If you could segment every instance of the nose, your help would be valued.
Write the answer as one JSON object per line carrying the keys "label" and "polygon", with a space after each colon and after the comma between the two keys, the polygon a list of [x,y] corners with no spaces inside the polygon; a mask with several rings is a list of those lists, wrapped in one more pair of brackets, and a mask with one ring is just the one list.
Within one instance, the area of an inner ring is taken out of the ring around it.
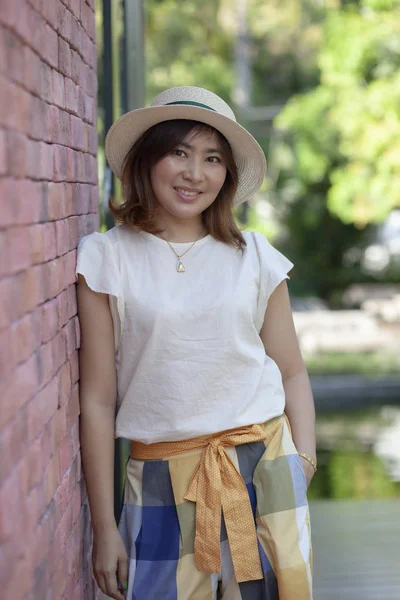
{"label": "nose", "polygon": [[187,162],[185,171],[183,175],[184,179],[193,182],[199,182],[203,180],[204,176],[204,166],[203,159],[199,157],[192,156]]}

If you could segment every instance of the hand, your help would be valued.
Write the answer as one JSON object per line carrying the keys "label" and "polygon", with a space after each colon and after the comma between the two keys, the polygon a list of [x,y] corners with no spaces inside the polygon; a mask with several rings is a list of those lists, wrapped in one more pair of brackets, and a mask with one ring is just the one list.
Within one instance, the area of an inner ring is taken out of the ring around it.
{"label": "hand", "polygon": [[299,458],[300,458],[305,475],[307,484],[307,488],[308,488],[313,477],[315,472],[313,466],[304,457],[300,456]]}
{"label": "hand", "polygon": [[118,590],[117,581],[117,571],[119,582],[123,587],[128,580],[128,556],[126,550],[125,545],[117,527],[113,526],[106,530],[99,532],[94,532],[93,547],[93,566],[95,579],[101,591],[116,600],[125,600],[125,594]]}

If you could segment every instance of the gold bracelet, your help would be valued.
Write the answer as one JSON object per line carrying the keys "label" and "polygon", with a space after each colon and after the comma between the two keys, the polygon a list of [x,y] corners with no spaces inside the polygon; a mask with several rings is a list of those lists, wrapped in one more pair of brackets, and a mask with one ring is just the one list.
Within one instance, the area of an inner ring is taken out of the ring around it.
{"label": "gold bracelet", "polygon": [[307,460],[312,466],[314,470],[314,474],[317,470],[317,465],[315,461],[308,455],[304,453],[299,453],[299,457],[300,456]]}

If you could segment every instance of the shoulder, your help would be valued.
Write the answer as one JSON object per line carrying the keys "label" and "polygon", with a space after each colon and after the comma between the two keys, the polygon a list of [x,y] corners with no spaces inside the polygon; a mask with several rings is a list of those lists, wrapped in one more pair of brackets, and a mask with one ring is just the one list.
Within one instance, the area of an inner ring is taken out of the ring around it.
{"label": "shoulder", "polygon": [[241,232],[246,242],[247,247],[249,251],[255,252],[258,254],[268,251],[269,248],[273,248],[266,236],[258,231],[243,231]]}
{"label": "shoulder", "polygon": [[109,248],[125,242],[129,236],[136,235],[133,233],[127,231],[126,225],[117,225],[112,228],[104,232],[93,232],[81,238],[78,245],[78,249],[84,246],[95,246],[101,248]]}

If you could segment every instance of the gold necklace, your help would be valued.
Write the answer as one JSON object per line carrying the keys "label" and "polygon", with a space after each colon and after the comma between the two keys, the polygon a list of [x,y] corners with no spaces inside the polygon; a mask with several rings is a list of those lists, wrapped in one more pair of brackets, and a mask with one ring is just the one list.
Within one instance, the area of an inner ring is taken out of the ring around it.
{"label": "gold necklace", "polygon": [[186,269],[181,259],[186,253],[190,251],[198,240],[202,238],[199,238],[193,242],[189,248],[183,253],[179,255],[172,246],[168,240],[165,240],[178,259],[177,261],[176,268],[177,272],[181,273],[185,272]]}

